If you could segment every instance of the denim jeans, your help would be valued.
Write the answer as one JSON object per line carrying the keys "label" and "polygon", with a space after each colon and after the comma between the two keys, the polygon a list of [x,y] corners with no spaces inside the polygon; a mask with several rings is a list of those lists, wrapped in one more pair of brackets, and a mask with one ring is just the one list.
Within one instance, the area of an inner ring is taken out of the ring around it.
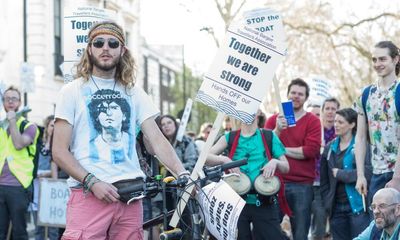
{"label": "denim jeans", "polygon": [[30,197],[28,191],[21,186],[10,186],[0,185],[0,239],[6,239],[6,235],[7,235],[10,219],[12,223],[12,232],[13,240],[28,240],[27,226],[26,219],[26,214],[29,202]]}
{"label": "denim jeans", "polygon": [[333,210],[331,220],[331,230],[332,236],[334,240],[345,240],[352,239],[356,237],[369,225],[370,221],[368,213],[362,212],[359,214],[353,214],[349,203],[336,203]]}
{"label": "denim jeans", "polygon": [[[391,180],[393,176],[393,172],[386,172],[388,173],[378,174],[374,174],[372,175],[368,191],[368,196],[367,194],[368,201],[368,205],[370,205],[372,203],[373,197],[377,191],[385,187],[386,183],[387,183]],[[370,211],[369,210],[370,220],[373,220],[373,213]]]}
{"label": "denim jeans", "polygon": [[323,205],[320,189],[320,186],[313,186],[314,194],[314,199],[312,202],[312,215],[311,230],[313,238],[321,238],[325,236],[326,232],[327,215],[326,212],[325,208]]}
{"label": "denim jeans", "polygon": [[314,193],[312,184],[285,183],[285,192],[286,198],[293,215],[290,219],[291,226],[292,228],[293,240],[307,240],[310,226],[311,216],[311,207]]}

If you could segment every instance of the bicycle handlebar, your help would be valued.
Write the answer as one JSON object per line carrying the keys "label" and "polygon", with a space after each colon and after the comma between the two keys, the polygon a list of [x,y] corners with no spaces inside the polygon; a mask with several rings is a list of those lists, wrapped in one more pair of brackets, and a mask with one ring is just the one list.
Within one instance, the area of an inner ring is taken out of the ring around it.
{"label": "bicycle handlebar", "polygon": [[239,167],[243,165],[247,164],[247,158],[244,159],[235,161],[234,161],[220,165],[215,166],[211,167],[204,167],[203,171],[206,176],[203,180],[202,178],[201,186],[205,184],[207,180],[214,180],[218,181],[220,180],[222,176],[224,171],[228,169]]}
{"label": "bicycle handlebar", "polygon": [[129,186],[118,189],[118,194],[124,194],[128,193],[135,192],[143,191],[144,189],[145,182],[142,183],[144,184],[138,185],[129,185]]}
{"label": "bicycle handlebar", "polygon": [[[153,181],[145,182],[133,185],[131,185],[118,189],[118,194],[122,195],[124,194],[139,193],[147,192],[143,195],[149,195],[152,193],[160,192],[161,190],[160,181],[154,180]],[[220,165],[215,166],[211,167],[204,167],[203,171],[205,174],[206,178],[200,180],[213,180],[221,178],[222,175],[225,170],[241,166],[247,164],[247,158],[242,160],[234,161]],[[189,180],[186,178],[181,178],[165,184],[165,186],[170,187],[179,187],[184,188]]]}
{"label": "bicycle handlebar", "polygon": [[245,159],[234,161],[221,165],[221,170],[224,171],[228,169],[239,167],[243,165],[247,164],[248,159],[246,157]]}

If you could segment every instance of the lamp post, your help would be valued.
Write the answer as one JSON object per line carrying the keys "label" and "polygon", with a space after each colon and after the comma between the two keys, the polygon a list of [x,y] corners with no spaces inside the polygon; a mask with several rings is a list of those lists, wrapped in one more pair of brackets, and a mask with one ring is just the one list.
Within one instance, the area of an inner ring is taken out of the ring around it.
{"label": "lamp post", "polygon": [[[23,0],[23,56],[24,62],[27,62],[27,1],[25,0]],[[24,91],[24,106],[27,106],[28,102],[28,98],[27,93],[28,92]]]}

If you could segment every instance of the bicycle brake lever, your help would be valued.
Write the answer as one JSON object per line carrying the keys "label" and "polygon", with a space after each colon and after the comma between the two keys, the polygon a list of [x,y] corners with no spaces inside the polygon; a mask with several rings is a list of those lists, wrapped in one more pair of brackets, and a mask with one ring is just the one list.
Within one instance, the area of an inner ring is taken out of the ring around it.
{"label": "bicycle brake lever", "polygon": [[240,177],[240,174],[236,173],[227,173],[229,174],[224,173],[221,178],[223,179],[224,178],[231,176],[235,176]]}
{"label": "bicycle brake lever", "polygon": [[136,197],[132,197],[131,199],[127,201],[127,205],[128,205],[133,201],[143,199],[145,197],[142,193],[141,195]]}

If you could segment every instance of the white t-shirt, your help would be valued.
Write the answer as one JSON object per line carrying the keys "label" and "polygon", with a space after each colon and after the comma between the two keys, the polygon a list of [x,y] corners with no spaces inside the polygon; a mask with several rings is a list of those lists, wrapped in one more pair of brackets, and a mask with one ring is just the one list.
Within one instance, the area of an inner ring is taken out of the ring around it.
{"label": "white t-shirt", "polygon": [[[103,79],[94,77],[88,81],[77,79],[62,87],[56,107],[55,119],[63,119],[73,126],[72,137],[70,145],[70,150],[75,158],[89,172],[93,173],[96,177],[105,182],[112,183],[121,180],[145,176],[141,170],[137,155],[135,146],[136,142],[136,126],[141,124],[147,119],[155,116],[159,114],[158,109],[153,105],[151,100],[147,94],[140,88],[136,86],[129,90],[120,84],[115,84],[114,79]],[[70,187],[75,186],[80,183],[71,178],[67,181]]]}

